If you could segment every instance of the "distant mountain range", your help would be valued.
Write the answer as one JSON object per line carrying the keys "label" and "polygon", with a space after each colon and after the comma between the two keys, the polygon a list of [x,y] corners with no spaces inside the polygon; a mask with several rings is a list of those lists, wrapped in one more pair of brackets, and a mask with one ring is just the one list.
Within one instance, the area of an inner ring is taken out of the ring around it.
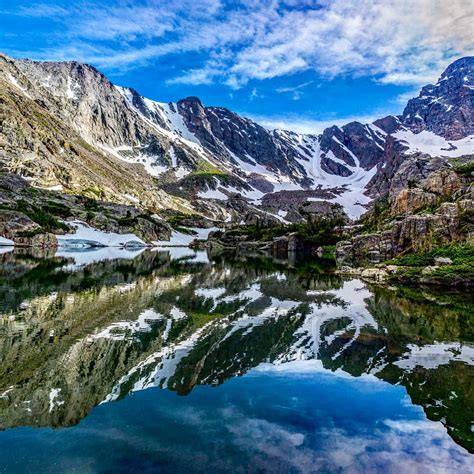
{"label": "distant mountain range", "polygon": [[373,199],[412,179],[419,180],[440,163],[452,158],[474,153],[474,57],[465,57],[449,65],[436,84],[423,87],[418,97],[409,101],[402,115],[384,117],[370,124],[355,122],[327,128],[320,135],[305,135],[283,130],[268,130],[251,120],[222,107],[206,107],[197,97],[188,97],[176,103],[162,103],[145,98],[135,90],[114,85],[94,67],[76,62],[43,62],[13,59],[0,54],[0,169],[20,175],[36,186],[142,208],[159,215],[169,210],[216,221],[246,223],[258,218],[286,222],[299,222],[304,216],[343,212],[353,219],[361,215]]}

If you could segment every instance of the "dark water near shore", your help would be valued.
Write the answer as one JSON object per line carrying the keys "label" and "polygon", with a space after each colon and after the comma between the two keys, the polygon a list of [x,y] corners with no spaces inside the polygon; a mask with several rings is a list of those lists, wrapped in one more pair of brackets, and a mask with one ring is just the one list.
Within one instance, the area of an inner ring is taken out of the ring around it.
{"label": "dark water near shore", "polygon": [[2,249],[0,260],[0,472],[336,472],[472,472],[474,468],[474,372],[474,303],[471,294],[424,289],[371,287],[357,279],[344,279],[324,273],[325,261],[285,263],[259,257],[221,257],[210,260],[205,253],[176,248],[163,252],[111,252],[106,255],[64,252],[58,255],[34,255]]}

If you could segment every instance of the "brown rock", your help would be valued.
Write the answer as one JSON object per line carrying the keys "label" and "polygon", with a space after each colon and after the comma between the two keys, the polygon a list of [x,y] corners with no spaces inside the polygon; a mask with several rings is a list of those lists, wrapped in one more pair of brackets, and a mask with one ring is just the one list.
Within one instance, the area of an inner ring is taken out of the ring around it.
{"label": "brown rock", "polygon": [[395,199],[392,205],[392,215],[397,215],[416,212],[418,210],[436,204],[437,198],[434,194],[418,188],[413,188],[411,189],[402,189],[395,198]]}

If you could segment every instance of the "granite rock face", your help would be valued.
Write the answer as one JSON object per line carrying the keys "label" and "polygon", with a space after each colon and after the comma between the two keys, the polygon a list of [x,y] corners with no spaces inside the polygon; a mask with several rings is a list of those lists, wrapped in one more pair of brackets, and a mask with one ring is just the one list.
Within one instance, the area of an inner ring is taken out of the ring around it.
{"label": "granite rock face", "polygon": [[391,209],[393,215],[410,214],[426,207],[435,205],[437,200],[436,195],[432,193],[428,193],[418,188],[414,188],[412,189],[402,189],[394,199]]}
{"label": "granite rock face", "polygon": [[[434,172],[414,188],[405,188],[393,195],[389,201],[389,220],[382,231],[351,236],[349,240],[337,243],[336,256],[339,265],[357,266],[368,263],[378,263],[392,258],[407,251],[415,251],[453,242],[474,242],[474,222],[472,218],[474,211],[474,191],[472,179],[468,178],[463,179],[452,170],[443,170]],[[425,212],[417,214],[421,209]]]}
{"label": "granite rock face", "polygon": [[33,232],[40,228],[40,226],[26,215],[18,211],[6,210],[0,210],[0,234],[6,238],[12,240],[20,233],[29,232]]}

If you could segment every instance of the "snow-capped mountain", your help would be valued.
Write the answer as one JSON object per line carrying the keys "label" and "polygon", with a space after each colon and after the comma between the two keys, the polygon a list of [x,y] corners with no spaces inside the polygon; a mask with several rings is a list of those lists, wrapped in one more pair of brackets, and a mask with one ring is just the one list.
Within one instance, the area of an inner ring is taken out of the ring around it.
{"label": "snow-capped mountain", "polygon": [[305,214],[322,212],[321,202],[340,204],[351,218],[357,218],[365,211],[372,198],[388,191],[388,185],[407,157],[419,154],[446,158],[474,153],[473,82],[474,57],[462,58],[449,66],[436,85],[425,86],[418,97],[409,101],[403,115],[386,117],[369,124],[353,122],[341,127],[329,127],[320,135],[307,135],[281,130],[268,130],[251,120],[220,107],[205,107],[197,97],[189,97],[176,103],[164,103],[147,99],[132,89],[114,85],[94,67],[75,62],[38,62],[0,57],[2,125],[0,132],[0,162],[3,168],[23,175],[39,186],[57,187],[76,193],[95,186],[103,199],[128,202],[132,199],[151,210],[175,209],[225,221],[248,221],[257,216],[284,221],[297,221]]}

